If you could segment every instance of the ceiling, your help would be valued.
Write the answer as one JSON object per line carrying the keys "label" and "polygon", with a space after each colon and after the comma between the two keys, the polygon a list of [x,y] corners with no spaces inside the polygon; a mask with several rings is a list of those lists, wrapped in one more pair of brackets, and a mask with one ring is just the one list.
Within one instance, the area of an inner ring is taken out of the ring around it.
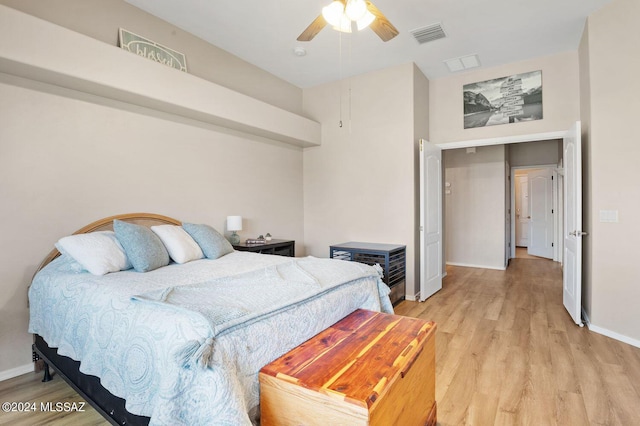
{"label": "ceiling", "polygon": [[[401,33],[385,44],[369,29],[350,34],[342,34],[326,26],[311,42],[299,42],[295,39],[320,13],[329,0],[125,0],[129,3],[179,27],[301,88],[310,87],[350,76],[413,61],[430,80],[452,75],[443,61],[476,53],[483,68],[577,49],[587,16],[612,0],[376,0],[372,1]],[[409,32],[414,29],[440,22],[448,37],[420,45]],[[293,53],[294,47],[305,47],[307,55],[300,57]]]}

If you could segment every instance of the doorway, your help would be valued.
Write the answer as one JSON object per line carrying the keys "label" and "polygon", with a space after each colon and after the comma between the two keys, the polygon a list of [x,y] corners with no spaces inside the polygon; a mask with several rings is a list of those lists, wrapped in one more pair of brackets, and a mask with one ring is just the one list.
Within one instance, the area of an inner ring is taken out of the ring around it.
{"label": "doorway", "polygon": [[[559,142],[560,161],[554,163],[563,180],[562,191],[556,191],[555,200],[561,199],[563,209],[557,216],[562,215],[562,226],[554,226],[560,234],[558,240],[562,239],[562,252],[557,250],[558,243],[554,248],[556,261],[562,259],[563,279],[563,304],[576,324],[581,325],[581,299],[582,237],[587,234],[582,228],[582,193],[581,144],[580,121],[572,123],[569,130],[543,133],[444,143],[439,146],[444,150],[513,144],[517,146],[532,142],[536,145],[542,142],[555,140]],[[510,214],[504,215],[508,208],[500,209],[503,218],[502,229],[495,232],[504,240],[499,249],[504,262],[505,247],[516,237],[506,238],[504,225],[511,216]],[[477,230],[485,232],[485,223],[475,218],[470,232]],[[511,195],[503,186],[502,191],[504,195],[502,200],[495,205],[513,205],[506,201]],[[452,193],[447,184],[449,179],[445,177],[444,194]],[[442,258],[444,265],[449,263],[448,248]],[[445,214],[446,230],[456,226],[450,226],[450,218]],[[472,251],[487,250],[486,244],[481,247],[471,247]],[[451,239],[445,238],[443,246],[447,247],[451,245]],[[511,157],[506,160],[513,166],[519,166]],[[455,245],[465,247],[464,240],[458,240]],[[511,253],[514,257],[515,244],[513,244]],[[506,161],[501,171],[504,177]],[[465,266],[486,267],[482,265],[461,265]],[[444,201],[445,208],[449,203]],[[454,211],[465,211],[459,208]],[[546,160],[542,164],[550,164]]]}
{"label": "doorway", "polygon": [[511,216],[511,239],[513,243],[511,247],[511,258],[544,258],[558,261],[558,242],[562,235],[562,221],[558,219],[559,213],[558,205],[559,195],[563,190],[558,184],[557,165],[526,166],[511,167],[511,205],[509,209]]}

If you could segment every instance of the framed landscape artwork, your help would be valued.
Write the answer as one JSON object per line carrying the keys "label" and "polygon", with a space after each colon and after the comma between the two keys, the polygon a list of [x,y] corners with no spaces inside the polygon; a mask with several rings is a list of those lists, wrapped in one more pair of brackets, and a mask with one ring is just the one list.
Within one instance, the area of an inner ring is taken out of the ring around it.
{"label": "framed landscape artwork", "polygon": [[542,96],[542,71],[534,71],[526,73],[469,84],[463,86],[464,128],[470,128],[537,120],[543,119]]}

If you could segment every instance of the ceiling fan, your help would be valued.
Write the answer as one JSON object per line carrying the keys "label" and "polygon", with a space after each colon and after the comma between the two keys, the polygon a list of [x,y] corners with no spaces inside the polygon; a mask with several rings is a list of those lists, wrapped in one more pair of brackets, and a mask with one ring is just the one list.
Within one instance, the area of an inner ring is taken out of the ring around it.
{"label": "ceiling fan", "polygon": [[300,35],[297,39],[299,41],[310,41],[328,24],[338,31],[351,33],[352,29],[353,22],[359,31],[369,26],[384,42],[388,41],[397,36],[399,32],[379,10],[369,0],[336,0],[324,8],[321,13]]}

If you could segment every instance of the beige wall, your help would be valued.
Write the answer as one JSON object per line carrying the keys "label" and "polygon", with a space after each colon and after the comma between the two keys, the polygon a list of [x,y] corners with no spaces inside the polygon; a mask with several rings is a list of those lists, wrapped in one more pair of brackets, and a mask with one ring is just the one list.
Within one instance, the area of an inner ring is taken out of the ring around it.
{"label": "beige wall", "polygon": [[509,156],[508,156],[510,167],[538,165],[556,165],[560,160],[560,156],[562,148],[562,141],[558,140],[550,140],[546,141],[542,141],[519,143],[509,145]]}
{"label": "beige wall", "polygon": [[[243,238],[269,232],[277,238],[296,239],[298,256],[304,253],[302,186],[302,150],[286,144],[243,135],[200,122],[0,73],[0,233],[7,244],[0,263],[0,378],[13,375],[30,368],[32,336],[28,334],[27,288],[36,267],[58,239],[99,218],[126,212],[145,211],[163,214],[190,221],[208,223],[222,231],[226,215],[241,214],[244,218]],[[121,1],[4,1],[0,2],[51,20],[114,45],[119,24],[184,52],[191,72],[283,108],[299,113],[302,103],[302,91]]]}
{"label": "beige wall", "polygon": [[49,94],[44,86],[0,74],[0,113],[3,123],[0,127],[0,231],[6,246],[0,261],[0,372],[29,364],[31,335],[27,334],[28,311],[26,290],[37,265],[52,248],[56,240],[99,218],[121,213],[142,211],[158,213],[197,223],[207,223],[224,232],[225,216],[237,214],[244,216],[243,238],[269,232],[276,238],[295,238],[301,255],[303,245],[302,150],[288,145],[267,144],[217,132],[202,124],[169,120],[142,110],[136,112],[67,97],[65,90],[52,88]]}
{"label": "beige wall", "polygon": [[495,145],[476,148],[476,154],[466,153],[466,149],[453,149],[444,152],[445,181],[451,185],[445,189],[451,192],[445,195],[445,218],[446,262],[450,264],[497,269],[505,269],[505,162],[505,145]]}
{"label": "beige wall", "polygon": [[[579,119],[579,76],[577,52],[568,52],[490,68],[481,69],[431,81],[430,90],[430,141],[439,144],[453,142],[531,134],[568,130],[573,123]],[[463,86],[467,84],[542,69],[543,91],[543,119],[535,121],[468,129],[463,129],[463,109],[462,98]]]}
{"label": "beige wall", "polygon": [[[322,143],[320,147],[306,148],[304,152],[304,221],[306,250],[309,255],[328,257],[330,244],[357,241],[402,244],[407,246],[407,294],[415,295],[415,222],[414,211],[415,177],[414,168],[415,148],[413,88],[414,78],[414,65],[410,63],[351,78],[342,82],[332,83],[304,90],[304,109],[310,118],[322,124]],[[342,95],[343,127],[339,127],[339,100]],[[351,92],[351,106],[349,106],[349,88]]]}
{"label": "beige wall", "polygon": [[[637,99],[640,89],[640,57],[637,53],[640,45],[640,3],[636,0],[614,0],[612,3],[591,15],[588,20],[588,32],[583,43],[588,43],[588,88],[583,85],[583,90],[590,99],[583,109],[588,126],[589,166],[591,174],[589,212],[591,219],[589,254],[592,266],[588,270],[588,294],[590,298],[590,320],[593,326],[633,339],[640,346],[640,270],[636,237],[640,234],[640,222],[636,219],[640,207],[640,169],[637,164],[640,153],[637,119],[640,114],[640,103]],[[602,223],[598,221],[600,210],[618,210],[620,223]]]}
{"label": "beige wall", "polygon": [[0,4],[6,5],[96,39],[108,44],[117,46],[119,28],[123,28],[162,44],[185,54],[189,73],[300,115],[302,106],[302,90],[247,62],[121,0],[0,0]]}

